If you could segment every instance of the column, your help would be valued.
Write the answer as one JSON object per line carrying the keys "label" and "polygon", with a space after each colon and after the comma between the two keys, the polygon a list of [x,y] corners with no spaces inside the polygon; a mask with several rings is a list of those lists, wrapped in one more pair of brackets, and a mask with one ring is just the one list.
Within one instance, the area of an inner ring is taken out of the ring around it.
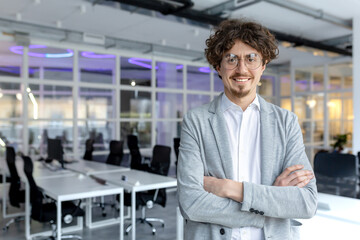
{"label": "column", "polygon": [[354,17],[353,22],[353,113],[354,117],[353,122],[353,153],[356,154],[360,149],[360,92],[360,15]]}

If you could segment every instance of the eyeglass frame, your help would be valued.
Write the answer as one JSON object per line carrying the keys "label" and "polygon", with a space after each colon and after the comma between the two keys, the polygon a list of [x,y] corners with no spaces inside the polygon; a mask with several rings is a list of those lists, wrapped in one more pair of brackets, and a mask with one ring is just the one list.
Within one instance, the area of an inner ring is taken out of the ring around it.
{"label": "eyeglass frame", "polygon": [[236,66],[235,64],[233,68],[227,68],[224,66],[225,69],[229,70],[233,70],[239,67],[240,61],[240,60],[244,60],[244,63],[247,68],[251,70],[255,70],[259,68],[262,64],[262,60],[263,61],[259,54],[255,53],[246,54],[245,57],[245,59],[248,55],[249,56],[253,54],[259,57],[259,66],[258,66],[255,68],[249,68],[249,67],[246,62],[243,58],[239,58],[237,55],[230,53],[227,54],[223,57],[222,62],[228,57],[236,57],[234,58],[238,60],[237,61]]}

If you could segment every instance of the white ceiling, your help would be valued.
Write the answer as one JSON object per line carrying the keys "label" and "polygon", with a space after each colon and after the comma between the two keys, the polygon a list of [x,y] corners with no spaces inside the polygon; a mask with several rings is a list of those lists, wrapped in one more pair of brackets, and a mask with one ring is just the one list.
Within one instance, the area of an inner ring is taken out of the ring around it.
{"label": "white ceiling", "polygon": [[[211,31],[207,28],[187,24],[186,20],[178,22],[158,17],[141,14],[136,11],[132,13],[118,8],[98,4],[93,6],[91,2],[84,0],[0,0],[0,19],[14,23],[28,23],[39,26],[46,26],[56,29],[97,34],[109,37],[162,46],[202,52],[205,46],[205,42]],[[260,2],[231,12],[230,18],[246,17],[258,21],[273,30],[316,41],[320,41],[351,34],[352,30],[323,21],[264,1]],[[294,0],[288,2],[295,2],[316,10],[321,10],[325,13],[346,20],[350,20],[356,15],[360,15],[360,0],[316,0]],[[276,63],[285,62],[294,57],[310,56],[312,54],[280,47],[280,57]],[[228,1],[220,0],[194,0],[193,10],[203,10]],[[18,30],[10,23],[0,26],[5,31]],[[44,29],[41,34],[47,34]],[[30,36],[35,33],[29,32]]]}

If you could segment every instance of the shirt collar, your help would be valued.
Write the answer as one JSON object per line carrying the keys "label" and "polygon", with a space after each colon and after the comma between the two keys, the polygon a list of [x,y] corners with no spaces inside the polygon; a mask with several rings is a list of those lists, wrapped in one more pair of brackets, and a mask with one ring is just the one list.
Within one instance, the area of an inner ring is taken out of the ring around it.
{"label": "shirt collar", "polygon": [[[222,98],[221,106],[223,111],[224,112],[228,110],[232,107],[236,108],[240,108],[241,110],[241,107],[237,105],[230,100],[228,98],[225,93],[223,93]],[[257,107],[260,112],[260,105],[258,96],[256,93],[256,96],[252,103],[248,106],[251,107]]]}

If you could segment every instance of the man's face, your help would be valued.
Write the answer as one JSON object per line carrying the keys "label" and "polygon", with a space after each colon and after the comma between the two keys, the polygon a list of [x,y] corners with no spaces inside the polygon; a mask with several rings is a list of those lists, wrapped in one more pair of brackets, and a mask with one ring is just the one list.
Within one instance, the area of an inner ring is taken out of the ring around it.
{"label": "man's face", "polygon": [[224,85],[224,91],[227,97],[236,104],[245,101],[251,101],[255,98],[256,94],[256,89],[257,85],[260,80],[262,74],[265,69],[265,65],[262,65],[262,57],[260,53],[253,48],[239,40],[237,40],[232,48],[224,54],[222,61],[219,67],[216,69],[221,77]]}

